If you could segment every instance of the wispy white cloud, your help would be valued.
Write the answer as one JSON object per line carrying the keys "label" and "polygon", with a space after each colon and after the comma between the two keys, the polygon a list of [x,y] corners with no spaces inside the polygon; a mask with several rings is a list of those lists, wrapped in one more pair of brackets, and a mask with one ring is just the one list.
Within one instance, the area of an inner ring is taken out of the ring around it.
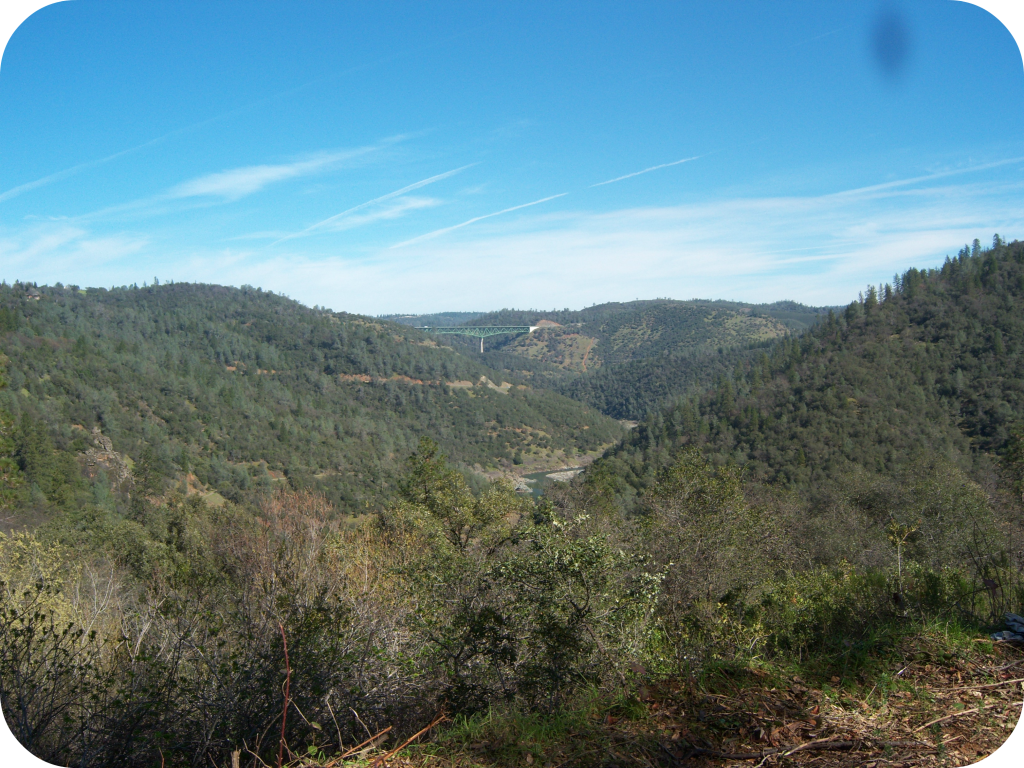
{"label": "wispy white cloud", "polygon": [[1013,187],[977,184],[870,192],[862,196],[764,197],[677,206],[633,208],[605,213],[565,212],[517,218],[513,223],[494,219],[455,238],[414,243],[401,251],[388,250],[361,258],[316,257],[295,253],[249,265],[264,282],[304,301],[356,312],[433,311],[479,307],[483,295],[488,306],[584,306],[596,302],[662,296],[736,299],[757,302],[790,299],[819,304],[846,304],[868,283],[890,280],[895,271],[934,265],[975,237],[988,238],[995,231],[1008,238],[1024,237],[1024,208],[1014,203],[1024,197],[1024,183]]}
{"label": "wispy white cloud", "polygon": [[328,227],[333,231],[342,231],[384,220],[391,220],[399,218],[410,212],[435,207],[442,204],[441,200],[428,197],[405,196],[396,198],[365,213],[352,214],[332,222]]}
{"label": "wispy white cloud", "polygon": [[[311,80],[298,86],[277,92],[191,124],[177,128],[137,145],[108,155],[104,157],[80,163],[29,182],[19,185],[0,194],[0,203],[24,193],[70,177],[79,173],[153,146],[179,135],[185,134],[285,96],[291,95],[331,79],[355,72],[394,59],[394,55],[373,62],[369,62]],[[404,136],[398,136],[384,142],[402,140]]]}
{"label": "wispy white cloud", "polygon": [[657,170],[682,164],[698,159],[704,156],[694,156],[667,163],[654,166],[635,172],[601,182],[591,185],[590,188],[602,186],[610,184]]}
{"label": "wispy white cloud", "polygon": [[948,177],[987,170],[1010,165],[1024,163],[1024,157],[1015,157],[978,165],[974,165],[938,171],[923,175],[832,193],[836,197],[862,196],[870,193],[881,192],[897,188],[911,186]]}
{"label": "wispy white cloud", "polygon": [[165,196],[173,199],[210,196],[233,200],[252,194],[274,183],[322,172],[338,166],[342,162],[376,151],[380,146],[369,146],[353,150],[317,154],[312,157],[284,164],[247,166],[206,175],[184,182],[170,189]]}
{"label": "wispy white cloud", "polygon": [[119,158],[131,154],[158,143],[179,133],[204,124],[210,121],[204,121],[191,126],[173,131],[143,143],[97,159],[80,163],[29,182],[19,185],[0,194],[0,203],[27,192],[73,176],[83,171],[100,166]]}
{"label": "wispy white cloud", "polygon": [[413,183],[394,191],[357,205],[313,224],[300,231],[280,238],[269,245],[276,245],[285,241],[309,235],[326,228],[337,228],[337,223],[359,211],[403,195],[410,192],[451,177],[476,164],[475,163],[441,173]]}
{"label": "wispy white cloud", "polygon": [[97,235],[84,228],[60,222],[34,224],[18,231],[0,231],[0,262],[3,266],[3,280],[25,279],[48,283],[61,282],[88,281],[90,273],[117,262],[123,270],[124,259],[134,257],[144,249],[148,242],[147,238],[128,234]]}
{"label": "wispy white cloud", "polygon": [[[838,195],[754,197],[669,206],[629,208],[606,212],[564,210],[503,218],[499,214],[528,207],[529,203],[470,220],[478,225],[446,228],[449,238],[417,238],[400,249],[363,247],[322,252],[293,242],[275,252],[250,247],[214,249],[168,246],[121,234],[105,242],[81,226],[66,222],[38,223],[20,233],[0,230],[0,259],[5,277],[109,285],[160,277],[238,285],[248,283],[279,291],[306,303],[363,313],[479,308],[482,295],[488,307],[584,306],[596,302],[660,296],[722,298],[760,302],[789,298],[816,304],[847,304],[865,284],[891,279],[893,272],[935,264],[975,237],[1024,238],[1024,182],[1002,173],[999,180],[965,184],[963,179],[932,174],[911,182],[865,187]],[[436,199],[405,194],[360,209],[332,223],[336,227],[355,226],[438,204]]]}
{"label": "wispy white cloud", "polygon": [[406,135],[396,135],[366,146],[351,149],[320,152],[295,159],[287,163],[246,166],[208,174],[185,181],[157,194],[107,206],[68,219],[85,225],[99,220],[117,218],[144,218],[227,203],[255,193],[275,183],[339,169],[406,139]]}
{"label": "wispy white cloud", "polygon": [[483,220],[525,208],[537,205],[566,195],[569,193],[561,193],[527,203],[508,208],[495,212],[472,218],[459,224],[430,232],[391,246],[392,249],[399,248],[439,236]]}

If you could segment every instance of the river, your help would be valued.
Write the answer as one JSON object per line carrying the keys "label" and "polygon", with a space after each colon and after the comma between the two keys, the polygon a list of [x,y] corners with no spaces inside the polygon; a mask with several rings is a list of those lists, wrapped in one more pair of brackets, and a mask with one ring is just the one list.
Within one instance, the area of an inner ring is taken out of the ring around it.
{"label": "river", "polygon": [[536,497],[543,495],[545,489],[555,482],[563,482],[567,481],[583,470],[583,467],[574,467],[557,470],[548,470],[525,475],[524,478],[529,485],[530,493]]}

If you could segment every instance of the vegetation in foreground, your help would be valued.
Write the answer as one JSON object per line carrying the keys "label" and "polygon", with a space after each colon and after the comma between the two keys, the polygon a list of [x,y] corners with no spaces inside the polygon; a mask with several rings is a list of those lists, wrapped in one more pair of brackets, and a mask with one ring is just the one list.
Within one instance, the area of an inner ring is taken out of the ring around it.
{"label": "vegetation in foreground", "polygon": [[[119,391],[93,433],[68,408],[102,401],[100,388],[73,389],[75,377],[112,359],[175,408],[177,393],[157,388],[158,375],[99,333],[100,358],[72,355],[58,333],[38,333],[47,314],[72,321],[77,293],[36,300],[23,286],[16,313],[0,307],[0,323],[15,359],[4,401],[17,415],[0,417],[0,512],[21,517],[0,538],[0,703],[11,728],[30,751],[52,762],[80,766],[431,764],[451,765],[906,764],[962,765],[997,747],[1019,716],[1023,657],[1019,648],[987,639],[1005,611],[1024,606],[1024,514],[1021,492],[1020,370],[1024,330],[1015,313],[1024,290],[1022,245],[996,242],[992,250],[969,249],[937,271],[907,274],[798,339],[779,342],[762,357],[719,355],[740,363],[711,390],[652,415],[632,438],[580,477],[537,500],[517,494],[509,482],[475,483],[443,445],[425,437],[379,492],[379,509],[355,526],[326,484],[305,483],[297,470],[236,493],[212,496],[197,475],[216,463],[215,418],[237,418],[299,388],[260,390],[263,373],[241,377],[253,406],[190,398],[182,422],[133,415]],[[446,353],[404,337],[386,342],[383,326],[316,360],[340,367],[348,351],[380,349],[392,366],[443,360]],[[228,340],[185,328],[185,337],[205,350],[183,356],[227,393],[242,367],[208,363],[209,350],[248,349],[243,322]],[[170,454],[145,448],[202,423],[207,447]],[[510,406],[515,396],[482,386],[466,394],[467,409]],[[170,296],[132,288],[103,301],[144,303]],[[593,440],[599,420],[566,431],[571,440]],[[306,321],[338,342],[332,319]],[[115,452],[106,424],[124,425]],[[87,321],[111,330],[115,312]],[[307,339],[292,350],[296,364],[312,347]],[[304,425],[307,404],[287,423]],[[301,449],[314,457],[318,432]],[[576,410],[551,412],[560,425]],[[399,419],[406,440],[415,428]]]}
{"label": "vegetation in foreground", "polygon": [[[984,493],[953,466],[933,465],[917,494],[898,500],[862,532],[823,528],[815,557],[804,546],[803,510],[775,494],[752,495],[733,470],[713,468],[696,452],[684,453],[651,489],[641,514],[623,519],[612,495],[579,482],[535,504],[500,482],[477,495],[426,439],[411,460],[399,495],[372,525],[356,530],[340,528],[321,495],[278,491],[253,512],[228,504],[211,510],[196,495],[153,511],[151,557],[144,568],[125,560],[117,543],[94,540],[91,557],[69,549],[55,529],[0,538],[3,618],[0,641],[0,694],[8,723],[25,746],[45,760],[74,765],[229,765],[236,751],[242,765],[377,759],[443,716],[448,720],[402,758],[421,764],[674,764],[689,755],[715,763],[753,754],[783,760],[786,749],[812,741],[842,753],[962,755],[943,743],[943,717],[952,729],[976,728],[959,748],[992,749],[1016,717],[1005,672],[1022,657],[1009,649],[976,642],[1007,607],[1022,602],[1020,515],[991,506]],[[912,526],[899,522],[924,500],[933,506]],[[874,557],[851,562],[848,553],[877,546]],[[348,750],[387,729],[383,737],[342,758]],[[977,691],[987,709],[971,710]]]}

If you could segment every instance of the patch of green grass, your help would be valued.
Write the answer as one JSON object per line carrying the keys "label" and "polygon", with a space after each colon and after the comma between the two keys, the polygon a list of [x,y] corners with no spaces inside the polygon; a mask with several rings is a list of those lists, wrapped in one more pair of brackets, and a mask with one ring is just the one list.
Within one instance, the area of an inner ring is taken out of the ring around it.
{"label": "patch of green grass", "polygon": [[462,755],[474,763],[477,759],[499,766],[526,765],[528,755],[535,765],[559,764],[568,760],[579,760],[592,751],[597,755],[611,742],[607,722],[619,719],[641,721],[649,717],[647,707],[636,697],[621,694],[615,695],[591,689],[578,696],[568,705],[547,713],[526,713],[504,708],[493,708],[487,712],[469,716],[457,716],[449,727],[436,737],[432,743],[416,748],[416,753],[452,759],[456,755]]}

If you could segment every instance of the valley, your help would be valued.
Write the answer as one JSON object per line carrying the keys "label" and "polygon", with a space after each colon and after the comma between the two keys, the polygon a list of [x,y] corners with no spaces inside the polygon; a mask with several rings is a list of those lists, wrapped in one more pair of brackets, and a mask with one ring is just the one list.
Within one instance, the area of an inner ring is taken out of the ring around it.
{"label": "valley", "polygon": [[[875,758],[917,748],[978,755],[997,746],[1015,714],[1006,670],[1023,662],[1016,640],[992,640],[1024,594],[1024,244],[995,237],[991,248],[967,247],[934,269],[912,269],[841,307],[660,300],[560,310],[368,317],[308,307],[262,289],[174,283],[104,289],[21,284],[0,285],[0,689],[13,731],[41,757],[144,766],[161,757],[191,768],[191,754],[214,754],[220,766],[247,743],[265,763],[288,742],[291,768],[322,768],[361,740],[394,730],[403,740],[452,720],[393,764],[426,766],[439,754],[459,765],[514,765],[541,759],[586,767],[592,749],[607,750],[622,765],[770,758],[783,750],[809,765],[820,743],[843,753],[855,742]],[[419,330],[418,325],[537,325],[532,333],[496,338],[482,355],[474,339]],[[281,714],[281,669],[287,679],[285,737],[259,741]],[[984,692],[976,709],[947,694],[963,685]],[[381,738],[368,747],[379,758],[401,745]],[[965,752],[943,746],[953,729]]]}

